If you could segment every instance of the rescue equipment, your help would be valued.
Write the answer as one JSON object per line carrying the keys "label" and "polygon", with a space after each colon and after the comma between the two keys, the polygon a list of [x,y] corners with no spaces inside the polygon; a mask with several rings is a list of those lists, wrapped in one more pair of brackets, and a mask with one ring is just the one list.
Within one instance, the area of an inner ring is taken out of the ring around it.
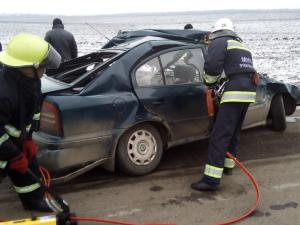
{"label": "rescue equipment", "polygon": [[207,89],[206,92],[206,96],[207,108],[208,116],[211,118],[213,118],[215,114],[214,98],[214,93],[213,89]]}

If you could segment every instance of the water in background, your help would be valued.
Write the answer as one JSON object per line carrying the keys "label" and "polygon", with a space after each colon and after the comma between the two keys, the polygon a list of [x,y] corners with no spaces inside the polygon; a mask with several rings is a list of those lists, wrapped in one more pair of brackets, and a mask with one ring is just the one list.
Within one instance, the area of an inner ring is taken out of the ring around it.
{"label": "water in background", "polygon": [[[230,18],[234,21],[236,28],[236,32],[240,35],[252,52],[255,66],[258,71],[266,73],[276,79],[291,83],[300,83],[300,10],[267,10],[262,11],[221,11],[199,12],[171,13],[141,14],[115,15],[83,17],[61,17],[65,24],[65,29],[71,31],[74,35],[78,44],[79,56],[100,49],[107,40],[104,36],[111,38],[116,35],[119,30],[132,30],[152,28],[155,29],[182,29],[186,23],[191,23],[195,29],[206,30],[210,29],[215,20],[222,17],[226,17]],[[0,40],[4,48],[10,38],[14,35],[21,32],[29,32],[34,33],[43,37],[47,30],[51,29],[52,21],[53,17],[45,16],[14,16],[0,15]],[[88,25],[86,23],[90,24],[102,34],[99,34]]]}

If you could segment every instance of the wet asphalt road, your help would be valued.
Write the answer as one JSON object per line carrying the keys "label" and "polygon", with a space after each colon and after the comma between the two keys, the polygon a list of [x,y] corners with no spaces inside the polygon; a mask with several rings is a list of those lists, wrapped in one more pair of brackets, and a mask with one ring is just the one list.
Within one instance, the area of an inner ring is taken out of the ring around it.
{"label": "wet asphalt road", "polygon": [[[190,183],[198,180],[204,168],[208,141],[204,140],[174,148],[167,151],[158,170],[149,175],[141,177],[127,177],[121,174],[113,175],[99,168],[81,176],[68,183],[56,186],[55,190],[70,203],[72,211],[82,216],[90,216],[129,221],[143,224],[150,223],[174,223],[184,225],[205,225],[223,221],[239,215],[246,210],[254,203],[255,194],[250,183],[240,170],[236,169],[233,176],[224,176],[220,190],[214,193],[202,193],[194,191],[189,188]],[[288,129],[283,133],[277,133],[263,127],[243,131],[241,140],[239,158],[250,170],[255,176],[260,186],[262,194],[261,203],[254,214],[240,224],[251,225],[264,224],[297,225],[300,219],[300,120],[296,118],[295,122],[288,123]],[[26,218],[31,216],[30,212],[23,211],[18,199],[7,178],[0,186],[0,219],[13,219]],[[294,116],[299,117],[300,113],[299,108]],[[45,215],[35,213],[33,215]]]}

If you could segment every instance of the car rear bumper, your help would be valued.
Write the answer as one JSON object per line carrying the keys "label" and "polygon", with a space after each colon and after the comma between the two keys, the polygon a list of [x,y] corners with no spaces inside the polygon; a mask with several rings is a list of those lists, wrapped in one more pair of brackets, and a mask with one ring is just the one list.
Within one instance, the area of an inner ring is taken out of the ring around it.
{"label": "car rear bumper", "polygon": [[114,141],[112,136],[107,136],[96,138],[80,140],[72,141],[68,141],[64,140],[44,134],[39,133],[32,136],[38,145],[40,150],[38,156],[38,160],[40,164],[52,172],[62,172],[74,168],[79,168],[83,167],[88,164],[98,161],[104,164],[105,160],[113,156]]}

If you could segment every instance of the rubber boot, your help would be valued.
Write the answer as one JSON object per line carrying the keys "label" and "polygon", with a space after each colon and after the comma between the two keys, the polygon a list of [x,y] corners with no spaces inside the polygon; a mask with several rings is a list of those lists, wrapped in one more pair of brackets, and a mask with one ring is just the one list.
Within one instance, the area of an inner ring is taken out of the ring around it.
{"label": "rubber boot", "polygon": [[208,184],[202,180],[199,181],[191,184],[191,188],[198,191],[213,191],[217,190],[218,186],[213,186]]}
{"label": "rubber boot", "polygon": [[228,175],[232,175],[233,173],[233,169],[231,168],[227,168],[225,167],[223,171],[223,174]]}

